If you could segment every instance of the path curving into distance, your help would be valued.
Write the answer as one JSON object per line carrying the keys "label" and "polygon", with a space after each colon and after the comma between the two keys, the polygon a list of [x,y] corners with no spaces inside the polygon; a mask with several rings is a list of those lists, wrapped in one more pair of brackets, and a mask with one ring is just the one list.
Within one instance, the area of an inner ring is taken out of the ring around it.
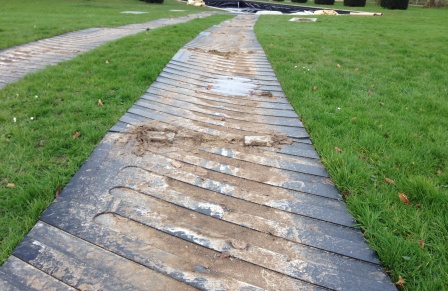
{"label": "path curving into distance", "polygon": [[396,290],[380,264],[376,255],[367,245],[338,192],[321,163],[299,118],[287,100],[253,30],[257,15],[242,15],[204,31],[177,53],[146,92],[115,125],[17,248],[0,270],[0,290],[73,290],[302,290]]}
{"label": "path curving into distance", "polygon": [[45,39],[5,49],[0,51],[0,89],[9,83],[16,81],[29,73],[43,69],[47,66],[56,64],[73,58],[79,54],[93,49],[107,42],[131,35],[150,29],[154,29],[159,27],[187,22],[195,18],[201,18],[209,16],[213,14],[212,12],[205,12],[174,18],[167,18],[159,19],[144,23],[126,25],[114,28],[92,28],[76,31]]}

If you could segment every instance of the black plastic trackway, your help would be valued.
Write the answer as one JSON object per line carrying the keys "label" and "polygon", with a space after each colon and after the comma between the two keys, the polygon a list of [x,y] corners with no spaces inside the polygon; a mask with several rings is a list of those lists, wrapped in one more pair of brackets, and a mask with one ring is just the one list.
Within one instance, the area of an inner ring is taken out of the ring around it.
{"label": "black plastic trackway", "polygon": [[[299,118],[289,103],[253,31],[257,16],[243,15],[204,31],[175,55],[157,79],[110,131],[7,261],[0,269],[0,290],[301,290],[396,290],[380,264],[374,251],[369,248],[319,159]],[[246,138],[260,137],[270,141],[256,146],[242,143]]]}

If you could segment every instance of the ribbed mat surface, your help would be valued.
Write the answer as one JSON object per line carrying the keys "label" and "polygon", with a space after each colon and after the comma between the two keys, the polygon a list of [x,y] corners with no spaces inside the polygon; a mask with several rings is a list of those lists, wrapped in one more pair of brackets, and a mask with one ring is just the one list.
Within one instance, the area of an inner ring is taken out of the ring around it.
{"label": "ribbed mat surface", "polygon": [[147,91],[111,130],[10,258],[0,270],[0,290],[42,289],[121,290],[187,290],[197,288],[207,290],[288,290],[311,289],[360,290],[395,290],[394,286],[380,265],[374,252],[368,247],[338,192],[321,164],[305,129],[287,100],[253,31],[257,16],[239,16],[202,33],[178,52]]}

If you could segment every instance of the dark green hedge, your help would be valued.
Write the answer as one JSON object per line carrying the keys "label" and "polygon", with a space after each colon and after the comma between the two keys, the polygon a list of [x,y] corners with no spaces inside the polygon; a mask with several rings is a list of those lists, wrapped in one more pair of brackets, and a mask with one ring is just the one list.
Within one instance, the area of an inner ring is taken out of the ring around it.
{"label": "dark green hedge", "polygon": [[365,7],[366,3],[366,0],[344,0],[344,6],[357,7]]}
{"label": "dark green hedge", "polygon": [[325,5],[334,5],[335,0],[314,0],[315,5],[316,4]]}
{"label": "dark green hedge", "polygon": [[164,0],[143,0],[147,3],[151,3],[162,4],[164,3]]}
{"label": "dark green hedge", "polygon": [[396,9],[405,10],[408,8],[409,0],[381,0],[381,7],[389,9]]}

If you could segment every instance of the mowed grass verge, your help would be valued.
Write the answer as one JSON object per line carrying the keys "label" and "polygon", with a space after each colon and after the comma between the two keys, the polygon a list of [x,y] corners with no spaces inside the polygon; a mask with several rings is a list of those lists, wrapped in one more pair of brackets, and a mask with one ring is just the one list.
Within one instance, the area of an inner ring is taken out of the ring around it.
{"label": "mowed grass verge", "polygon": [[[79,56],[74,59],[26,76],[18,82],[11,84],[0,90],[0,265],[5,261],[17,244],[36,222],[40,214],[53,200],[57,191],[67,183],[106,133],[135,101],[139,98],[156,78],[166,64],[179,49],[200,32],[231,17],[227,15],[218,15],[196,20],[184,24],[169,26],[145,32],[104,45],[97,49]],[[98,99],[103,101],[103,106],[98,106]]]}
{"label": "mowed grass verge", "polygon": [[[9,47],[77,30],[94,27],[113,27],[133,23],[141,23],[161,18],[177,17],[204,11],[209,11],[212,9],[189,6],[185,3],[172,0],[165,0],[163,4],[150,4],[137,0],[22,0],[18,1],[12,0],[0,0],[0,50]],[[123,14],[124,11],[131,11],[148,12],[144,14]]]}
{"label": "mowed grass verge", "polygon": [[349,209],[357,220],[371,246],[375,249],[394,282],[401,276],[405,282],[402,287],[407,290],[446,290],[448,286],[448,76],[448,37],[443,27],[448,27],[447,9],[424,9],[411,7],[406,11],[392,11],[375,8],[385,14],[381,17],[333,16],[319,17],[316,23],[289,23],[290,16],[263,16],[257,21],[256,32],[290,101],[299,114],[334,182],[346,199]]}

